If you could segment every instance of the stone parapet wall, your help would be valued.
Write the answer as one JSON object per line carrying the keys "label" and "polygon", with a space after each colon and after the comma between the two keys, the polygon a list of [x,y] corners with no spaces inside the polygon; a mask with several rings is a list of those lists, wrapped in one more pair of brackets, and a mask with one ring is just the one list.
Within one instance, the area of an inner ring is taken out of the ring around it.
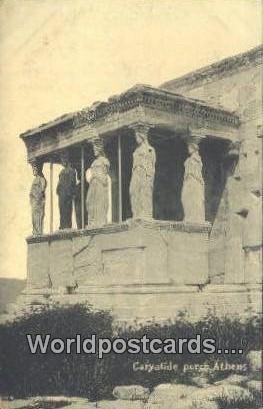
{"label": "stone parapet wall", "polygon": [[99,229],[88,229],[84,231],[68,231],[58,232],[53,235],[41,236],[28,239],[28,288],[52,288],[94,285],[117,285],[176,284],[200,285],[208,282],[208,235],[211,227],[209,223],[201,224],[187,224],[180,222],[153,221],[132,221],[120,225],[103,227]]}

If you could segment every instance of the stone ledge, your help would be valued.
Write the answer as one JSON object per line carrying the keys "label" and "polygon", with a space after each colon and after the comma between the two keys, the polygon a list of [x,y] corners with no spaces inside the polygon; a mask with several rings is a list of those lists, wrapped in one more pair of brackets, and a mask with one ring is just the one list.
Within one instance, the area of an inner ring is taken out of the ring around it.
{"label": "stone ledge", "polygon": [[244,293],[248,292],[248,289],[246,285],[241,283],[239,284],[209,284],[203,288],[202,292],[209,293]]}
{"label": "stone ledge", "polygon": [[77,294],[137,294],[157,294],[180,293],[195,293],[199,291],[199,287],[196,285],[185,285],[175,286],[171,284],[148,284],[144,285],[123,285],[95,286],[97,285],[91,286],[83,286],[79,287]]}
{"label": "stone ledge", "polygon": [[161,285],[150,285],[140,286],[131,285],[126,287],[127,291],[121,286],[99,288],[82,286],[74,294],[66,294],[64,288],[59,288],[50,292],[49,296],[43,294],[41,289],[30,289],[32,293],[24,294],[17,302],[17,311],[0,316],[0,321],[10,321],[32,309],[36,311],[44,305],[63,305],[68,306],[82,303],[90,305],[95,311],[102,310],[109,311],[113,316],[115,322],[128,322],[133,323],[136,321],[144,322],[148,320],[154,320],[160,322],[166,322],[170,319],[174,319],[178,314],[185,313],[186,318],[190,321],[197,321],[211,312],[219,317],[229,316],[234,317],[238,317],[243,320],[255,314],[260,316],[262,309],[261,297],[262,293],[258,287],[258,291],[251,291],[247,289],[245,285],[231,285],[219,286],[218,291],[209,291],[209,285],[205,286],[206,289],[201,290],[199,286],[192,285],[186,286],[183,285],[177,286],[165,284]]}
{"label": "stone ledge", "polygon": [[254,292],[262,292],[262,282],[261,284],[257,283],[259,284],[245,284],[246,287],[248,291],[252,292],[256,291]]}
{"label": "stone ledge", "polygon": [[74,297],[81,295],[92,294],[146,294],[179,293],[195,293],[199,291],[199,287],[196,285],[181,285],[177,286],[166,283],[164,284],[147,284],[141,285],[137,284],[117,285],[95,285],[79,286],[77,290],[72,294],[66,293],[63,286],[62,292],[60,289],[48,290],[45,288],[34,288],[28,289],[28,291],[23,293],[24,296],[37,295],[44,296],[57,296],[61,295],[65,296]]}
{"label": "stone ledge", "polygon": [[260,285],[247,286],[246,284],[235,284],[201,285],[175,285],[172,283],[165,283],[161,284],[148,284],[140,285],[142,284],[112,285],[95,285],[79,286],[77,290],[72,294],[66,293],[64,287],[58,288],[53,290],[45,288],[29,288],[24,291],[22,295],[27,296],[33,295],[50,296],[63,295],[71,297],[75,297],[79,295],[92,294],[164,294],[175,293],[179,294],[194,293],[203,293],[207,294],[224,293],[222,294],[231,293],[249,293],[250,291],[261,293],[262,289]]}
{"label": "stone ledge", "polygon": [[41,235],[37,236],[29,236],[26,240],[28,244],[44,242],[48,242],[56,240],[64,240],[74,238],[74,237],[91,236],[99,234],[108,234],[125,231],[140,227],[148,228],[158,230],[174,231],[192,233],[198,233],[209,234],[211,230],[211,223],[205,221],[203,224],[195,223],[185,223],[181,221],[172,221],[156,220],[129,220],[120,224],[112,224],[99,227],[88,227],[84,229],[79,230],[75,229],[68,229],[55,231],[54,233]]}
{"label": "stone ledge", "polygon": [[205,222],[201,224],[199,223],[188,223],[181,221],[177,221],[155,220],[135,220],[130,222],[131,225],[144,227],[149,228],[168,231],[170,230],[191,233],[210,233],[212,226],[210,222]]}
{"label": "stone ledge", "polygon": [[70,239],[75,237],[88,236],[92,236],[98,234],[108,234],[128,230],[128,225],[123,223],[124,224],[115,224],[107,225],[99,227],[88,228],[77,230],[79,229],[70,229],[58,230],[53,233],[36,236],[30,236],[26,238],[27,243],[29,244],[33,243],[37,243],[56,240],[63,240]]}

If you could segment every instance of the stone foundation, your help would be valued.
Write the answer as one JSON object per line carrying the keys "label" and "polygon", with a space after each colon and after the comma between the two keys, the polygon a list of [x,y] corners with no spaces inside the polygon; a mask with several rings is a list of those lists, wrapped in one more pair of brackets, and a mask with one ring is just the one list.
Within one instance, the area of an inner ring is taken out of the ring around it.
{"label": "stone foundation", "polygon": [[211,228],[209,222],[203,225],[151,220],[147,221],[138,220],[94,229],[59,231],[51,235],[28,238],[28,277],[27,288],[20,297],[19,306],[14,309],[18,312],[33,305],[57,302],[64,304],[87,302],[97,309],[110,310],[117,321],[151,320],[164,321],[175,318],[179,313],[184,313],[189,320],[196,320],[210,312],[219,316],[234,315],[244,316],[248,314],[261,312],[261,284],[235,283],[225,283],[223,274],[219,282],[212,281],[209,273],[211,266],[211,248],[209,236]]}
{"label": "stone foundation", "polygon": [[88,303],[95,309],[105,309],[111,311],[116,322],[133,321],[143,322],[149,320],[161,322],[174,319],[183,312],[186,319],[193,322],[205,316],[210,312],[220,317],[229,316],[242,319],[262,312],[262,290],[260,285],[208,285],[201,288],[197,286],[150,285],[110,286],[81,286],[72,294],[67,294],[62,288],[58,291],[43,289],[26,290],[19,298],[18,302],[13,311],[9,310],[9,319],[12,314],[22,314],[27,310],[51,303],[58,303],[62,305],[67,305],[79,303]]}
{"label": "stone foundation", "polygon": [[152,221],[141,221],[137,220],[114,225],[110,225],[96,229],[60,231],[52,235],[33,237],[28,239],[28,290],[39,288],[52,287],[53,290],[72,286],[76,283],[78,287],[87,286],[124,285],[122,286],[138,285],[143,286],[152,284],[157,285],[199,285],[208,283],[208,236],[211,227],[209,223],[199,224],[188,224],[180,222]]}

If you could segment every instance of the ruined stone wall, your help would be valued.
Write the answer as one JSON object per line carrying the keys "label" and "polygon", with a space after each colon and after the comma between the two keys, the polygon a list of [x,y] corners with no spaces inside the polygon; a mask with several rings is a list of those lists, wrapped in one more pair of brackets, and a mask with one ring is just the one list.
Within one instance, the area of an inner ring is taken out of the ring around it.
{"label": "ruined stone wall", "polygon": [[[194,80],[193,75],[172,81],[163,85],[164,89],[190,97],[203,100],[225,108],[238,114],[241,120],[240,135],[241,143],[239,161],[235,170],[232,174],[228,175],[211,234],[210,261],[210,274],[211,282],[235,284],[242,283],[261,282],[261,265],[254,266],[255,270],[252,277],[247,275],[244,266],[244,259],[245,255],[242,247],[244,230],[244,218],[235,213],[250,206],[250,192],[252,188],[258,188],[262,186],[262,98],[262,67],[256,59],[252,63],[240,65],[233,70],[226,70],[219,75],[213,75],[210,70],[208,75],[197,76]],[[260,220],[256,220],[250,229],[259,229]]]}

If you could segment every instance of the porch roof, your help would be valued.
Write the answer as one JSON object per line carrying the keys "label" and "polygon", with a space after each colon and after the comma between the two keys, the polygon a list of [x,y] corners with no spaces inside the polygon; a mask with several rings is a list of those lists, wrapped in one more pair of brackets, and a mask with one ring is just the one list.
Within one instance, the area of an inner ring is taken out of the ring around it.
{"label": "porch roof", "polygon": [[80,111],[64,115],[38,127],[24,132],[20,136],[26,144],[29,160],[33,159],[90,139],[100,136],[104,137],[111,133],[139,122],[147,123],[155,127],[168,128],[173,131],[199,133],[205,137],[210,136],[227,139],[234,141],[238,140],[239,117],[234,113],[200,100],[190,98],[168,91],[146,85],[137,85],[117,96],[110,97],[107,102],[98,102]]}

